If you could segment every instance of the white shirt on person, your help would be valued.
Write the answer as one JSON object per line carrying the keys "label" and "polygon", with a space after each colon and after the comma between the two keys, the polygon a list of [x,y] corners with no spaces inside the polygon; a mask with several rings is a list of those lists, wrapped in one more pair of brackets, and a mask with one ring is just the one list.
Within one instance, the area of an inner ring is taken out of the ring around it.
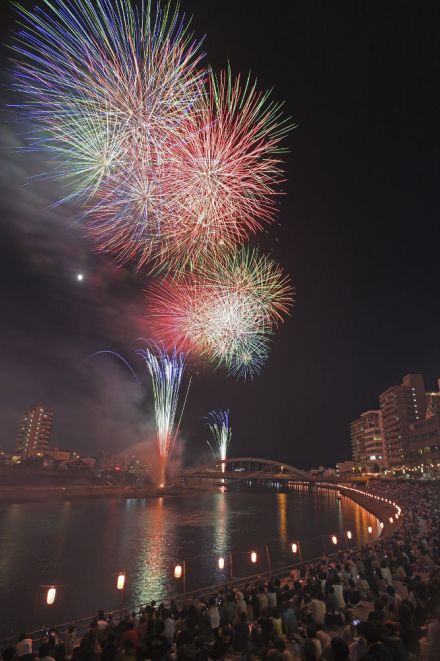
{"label": "white shirt on person", "polygon": [[210,622],[211,629],[218,629],[220,625],[220,616],[218,608],[215,606],[210,606],[207,611]]}
{"label": "white shirt on person", "polygon": [[334,590],[334,596],[335,594],[338,609],[342,610],[345,609],[346,605],[343,596],[343,586],[340,584],[336,584],[333,586]]}

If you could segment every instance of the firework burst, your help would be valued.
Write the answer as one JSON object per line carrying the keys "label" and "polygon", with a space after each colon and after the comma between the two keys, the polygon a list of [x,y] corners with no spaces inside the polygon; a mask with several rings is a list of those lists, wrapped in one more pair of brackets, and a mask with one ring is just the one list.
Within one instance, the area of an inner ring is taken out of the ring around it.
{"label": "firework burst", "polygon": [[206,93],[199,98],[194,113],[188,115],[170,153],[169,167],[172,179],[176,184],[173,196],[174,214],[164,217],[164,240],[160,247],[159,261],[170,263],[176,271],[183,267],[194,268],[209,255],[218,255],[242,245],[250,235],[261,229],[264,224],[273,221],[276,210],[276,200],[283,178],[281,163],[282,139],[293,126],[282,115],[282,105],[272,100],[269,92],[261,93],[249,76],[243,83],[239,75],[234,79],[229,70],[217,77],[210,71]]}
{"label": "firework burst", "polygon": [[163,165],[188,113],[193,113],[205,76],[200,67],[200,44],[194,41],[177,10],[173,11],[168,4],[153,6],[152,0],[145,0],[139,12],[126,0],[42,0],[42,6],[29,11],[17,4],[21,27],[15,38],[15,87],[27,100],[23,107],[35,128],[29,136],[30,149],[47,151],[53,160],[51,174],[67,182],[69,191],[64,200],[78,199],[86,205],[87,228],[100,250],[109,251],[120,261],[134,260],[139,267],[150,259],[152,251],[158,252],[155,241],[169,208],[168,200],[173,198],[172,179],[166,175]]}
{"label": "firework burst", "polygon": [[204,357],[216,365],[226,367],[229,373],[239,377],[253,376],[260,371],[268,356],[271,336],[277,326],[289,312],[292,304],[293,290],[287,277],[273,260],[255,250],[243,248],[218,261],[212,260],[204,264],[203,269],[188,275],[177,282],[169,280],[151,289],[150,314],[154,323],[156,334],[163,339],[167,346],[176,346],[194,356]]}

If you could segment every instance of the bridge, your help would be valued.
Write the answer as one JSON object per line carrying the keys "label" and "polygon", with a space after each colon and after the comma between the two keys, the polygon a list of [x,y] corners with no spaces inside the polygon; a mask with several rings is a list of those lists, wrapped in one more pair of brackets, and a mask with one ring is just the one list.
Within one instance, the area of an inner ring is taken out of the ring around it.
{"label": "bridge", "polygon": [[185,470],[179,477],[185,481],[200,480],[211,480],[215,481],[224,480],[225,483],[235,483],[252,481],[277,482],[285,484],[291,482],[311,482],[313,481],[309,473],[283,462],[266,459],[251,457],[236,457],[234,458],[229,458],[223,461],[219,460],[209,464],[190,469]]}

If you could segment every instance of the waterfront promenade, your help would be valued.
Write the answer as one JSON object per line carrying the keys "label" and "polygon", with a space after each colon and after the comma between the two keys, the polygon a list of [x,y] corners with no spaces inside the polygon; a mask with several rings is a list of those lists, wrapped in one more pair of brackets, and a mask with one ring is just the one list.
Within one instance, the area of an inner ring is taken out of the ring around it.
{"label": "waterfront promenade", "polygon": [[[440,492],[439,487],[414,483],[408,484],[391,483],[372,485],[367,496],[356,490],[349,495],[382,518],[389,513],[393,502],[401,508],[402,516],[384,526],[383,535],[373,543],[357,549],[345,549],[312,562],[300,564],[271,576],[266,575],[186,596],[179,601],[144,604],[131,611],[102,615],[89,621],[57,628],[32,643],[32,654],[56,659],[103,660],[182,659],[218,659],[241,656],[245,651],[263,658],[285,659],[292,658],[343,658],[347,646],[350,659],[362,658],[377,637],[391,651],[380,658],[402,659],[421,654],[432,660],[440,658],[439,636],[440,578],[439,572]],[[9,661],[18,653],[10,640],[4,642],[3,659]]]}

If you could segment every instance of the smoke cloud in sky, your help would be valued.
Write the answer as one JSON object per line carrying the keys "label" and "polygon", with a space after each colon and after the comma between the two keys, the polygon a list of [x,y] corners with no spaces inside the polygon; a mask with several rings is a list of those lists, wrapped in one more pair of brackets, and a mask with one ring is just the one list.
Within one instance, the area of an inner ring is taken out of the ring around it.
{"label": "smoke cloud in sky", "polygon": [[[117,450],[138,442],[152,432],[148,427],[151,414],[147,400],[148,379],[142,388],[124,367],[109,356],[100,356],[83,364],[86,357],[99,349],[129,350],[133,339],[143,334],[144,322],[142,318],[143,296],[142,287],[130,270],[115,267],[109,259],[94,254],[78,223],[79,210],[65,205],[51,206],[62,194],[56,181],[48,179],[32,180],[34,174],[46,169],[41,157],[22,151],[17,124],[1,125],[0,191],[3,210],[2,230],[4,250],[8,258],[2,260],[0,286],[2,302],[2,391],[1,402],[2,430],[0,445],[10,449],[15,443],[19,414],[34,403],[41,403],[56,410],[52,443],[64,447],[77,448],[86,452],[105,448]],[[77,273],[84,273],[83,281],[76,280]]]}

